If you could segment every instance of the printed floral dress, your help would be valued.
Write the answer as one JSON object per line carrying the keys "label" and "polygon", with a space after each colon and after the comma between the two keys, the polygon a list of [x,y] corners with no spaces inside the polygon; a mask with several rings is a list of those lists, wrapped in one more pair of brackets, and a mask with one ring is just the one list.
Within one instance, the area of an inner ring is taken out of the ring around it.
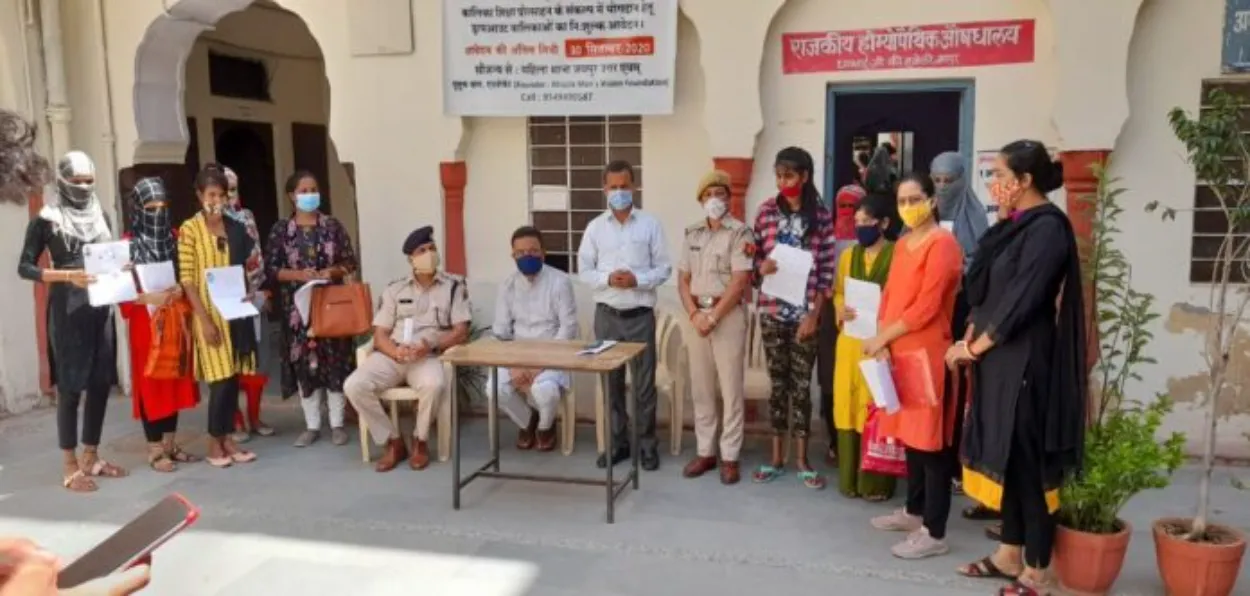
{"label": "printed floral dress", "polygon": [[282,326],[282,370],[281,389],[284,399],[298,393],[304,398],[321,389],[342,393],[344,380],[356,367],[353,338],[311,338],[294,304],[294,292],[303,284],[299,282],[278,282],[278,271],[282,269],[302,270],[309,269],[322,270],[337,266],[354,273],[359,266],[349,236],[339,221],[327,215],[319,215],[316,226],[301,227],[292,219],[278,220],[271,231],[267,242],[266,273],[278,292]]}

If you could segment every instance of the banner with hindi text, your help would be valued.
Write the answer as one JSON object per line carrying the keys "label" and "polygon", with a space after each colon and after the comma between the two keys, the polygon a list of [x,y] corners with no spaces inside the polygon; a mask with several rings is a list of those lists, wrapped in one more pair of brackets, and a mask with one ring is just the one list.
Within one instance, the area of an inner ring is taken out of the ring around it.
{"label": "banner with hindi text", "polygon": [[1033,62],[1035,54],[1035,21],[1029,20],[990,21],[843,31],[787,33],[782,35],[782,66],[784,74],[924,68],[945,68],[1026,63]]}
{"label": "banner with hindi text", "polygon": [[678,0],[492,0],[488,1],[444,0],[443,46],[444,62],[444,112],[449,115],[470,116],[661,115],[672,114],[674,97]]}

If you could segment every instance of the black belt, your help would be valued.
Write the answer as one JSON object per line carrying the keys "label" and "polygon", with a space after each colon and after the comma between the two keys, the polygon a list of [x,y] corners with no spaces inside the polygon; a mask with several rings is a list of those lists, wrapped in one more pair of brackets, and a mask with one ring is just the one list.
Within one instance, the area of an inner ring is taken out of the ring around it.
{"label": "black belt", "polygon": [[654,310],[649,307],[636,307],[628,309],[617,309],[605,304],[599,303],[596,307],[623,319],[628,319],[651,314]]}

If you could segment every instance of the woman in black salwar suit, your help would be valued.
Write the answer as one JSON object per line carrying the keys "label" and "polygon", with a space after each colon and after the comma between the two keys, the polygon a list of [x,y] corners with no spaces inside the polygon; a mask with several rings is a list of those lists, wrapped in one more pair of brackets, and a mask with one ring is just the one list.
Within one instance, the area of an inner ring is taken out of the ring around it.
{"label": "woman in black salwar suit", "polygon": [[973,394],[965,429],[962,455],[965,493],[1003,516],[1003,538],[998,552],[959,570],[967,576],[1017,579],[1003,594],[1042,594],[1053,582],[1047,570],[1053,546],[1059,486],[1066,477],[1080,471],[1086,399],[1084,313],[1079,257],[1074,233],[1067,216],[1044,196],[1062,185],[1062,166],[1051,161],[1046,147],[1035,141],[1016,141],[1004,147],[996,160],[992,190],[1001,206],[1012,214],[992,227],[982,239],[964,282],[971,311],[969,341],[959,341],[948,351],[947,361],[952,367],[969,362]]}

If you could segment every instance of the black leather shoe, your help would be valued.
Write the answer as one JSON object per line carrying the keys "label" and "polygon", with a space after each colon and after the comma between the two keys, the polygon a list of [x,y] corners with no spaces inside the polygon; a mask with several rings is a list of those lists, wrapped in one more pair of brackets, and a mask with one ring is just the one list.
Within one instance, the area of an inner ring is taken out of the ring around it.
{"label": "black leather shoe", "polygon": [[[627,446],[618,446],[614,453],[612,455],[611,462],[613,466],[619,463],[630,459],[630,448]],[[596,464],[600,469],[606,469],[607,465],[607,454],[599,454]]]}
{"label": "black leather shoe", "polygon": [[660,465],[660,459],[656,449],[642,450],[640,456],[642,469],[646,471],[657,471]]}

